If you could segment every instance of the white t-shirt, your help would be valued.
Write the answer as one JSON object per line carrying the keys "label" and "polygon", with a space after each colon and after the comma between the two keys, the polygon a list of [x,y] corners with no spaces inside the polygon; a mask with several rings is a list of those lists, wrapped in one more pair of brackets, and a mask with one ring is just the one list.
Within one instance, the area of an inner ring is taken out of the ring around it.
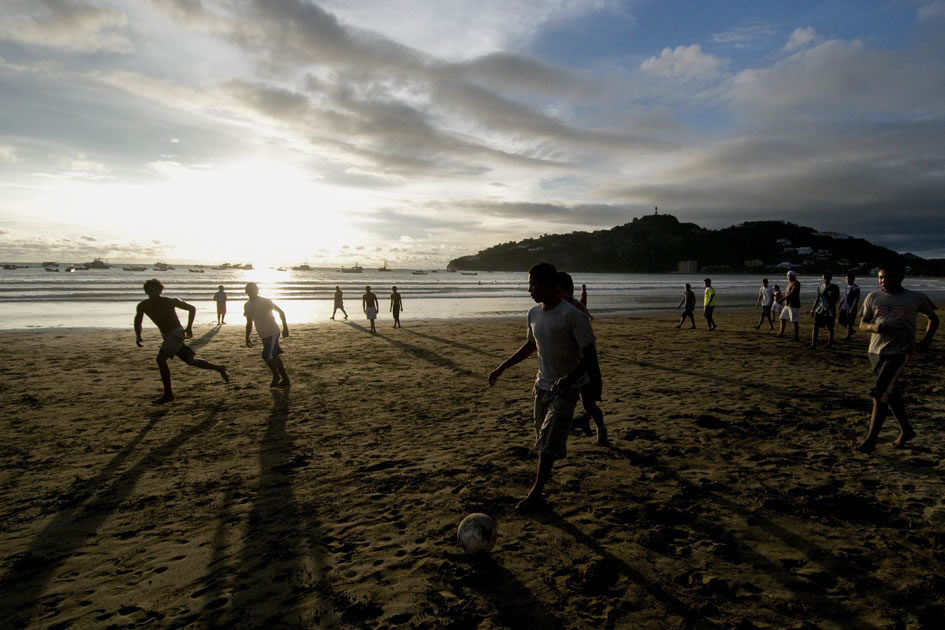
{"label": "white t-shirt", "polygon": [[254,300],[247,300],[244,307],[244,315],[249,319],[251,319],[260,338],[264,338],[272,336],[278,336],[281,331],[275,320],[273,313],[274,304],[267,298],[258,297]]}
{"label": "white t-shirt", "polygon": [[863,302],[862,321],[868,323],[885,323],[891,328],[885,333],[872,333],[868,350],[870,354],[910,354],[916,342],[917,313],[921,313],[929,317],[936,308],[925,294],[904,289],[900,293],[892,294],[876,291],[870,293]]}
{"label": "white t-shirt", "polygon": [[762,286],[760,289],[759,294],[762,299],[762,306],[771,306],[773,302],[773,294],[774,290],[772,286],[766,286],[768,287]]}
{"label": "white t-shirt", "polygon": [[[529,310],[527,318],[528,327],[527,340],[536,342],[538,358],[537,386],[544,390],[550,390],[555,380],[571,373],[582,359],[582,349],[593,343],[595,338],[587,317],[572,305],[563,301],[550,311],[545,311],[542,304],[537,304]],[[573,386],[579,386],[589,382],[586,372]]]}

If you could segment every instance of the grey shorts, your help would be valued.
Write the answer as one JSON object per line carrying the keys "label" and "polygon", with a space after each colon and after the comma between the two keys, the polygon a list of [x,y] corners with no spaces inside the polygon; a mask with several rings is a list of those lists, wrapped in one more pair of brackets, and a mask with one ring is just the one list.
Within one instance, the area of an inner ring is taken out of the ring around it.
{"label": "grey shorts", "polygon": [[553,395],[548,391],[540,389],[536,386],[534,390],[534,415],[536,435],[536,447],[540,452],[552,455],[556,458],[563,458],[567,456],[566,445],[570,430],[574,411],[579,395],[579,389],[572,389],[569,393]]}
{"label": "grey shorts", "polygon": [[166,355],[178,357],[186,362],[195,355],[195,352],[185,344],[185,333],[182,328],[178,328],[166,334],[163,334],[163,341],[160,347],[160,352]]}

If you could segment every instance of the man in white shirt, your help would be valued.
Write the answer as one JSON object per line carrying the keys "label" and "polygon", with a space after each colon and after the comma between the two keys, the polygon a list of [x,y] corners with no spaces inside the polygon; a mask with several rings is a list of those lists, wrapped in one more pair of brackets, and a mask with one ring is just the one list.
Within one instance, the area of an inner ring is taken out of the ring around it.
{"label": "man in white shirt", "polygon": [[769,286],[768,279],[764,278],[762,281],[762,286],[759,291],[756,307],[760,306],[762,309],[762,313],[758,323],[754,328],[759,330],[761,325],[766,320],[769,324],[769,330],[773,330],[773,322],[771,316],[774,288]]}
{"label": "man in white shirt", "polygon": [[270,387],[289,387],[290,381],[280,356],[283,352],[279,344],[280,330],[273,315],[273,311],[278,313],[282,322],[282,337],[289,337],[289,332],[284,312],[270,300],[259,296],[259,290],[255,283],[249,282],[245,288],[248,299],[244,307],[244,315],[246,319],[246,329],[245,342],[247,347],[252,347],[251,336],[254,324],[263,344],[262,357],[272,372],[273,377]]}
{"label": "man in white shirt", "polygon": [[561,300],[557,291],[557,270],[550,263],[540,263],[529,269],[529,292],[536,305],[529,310],[527,318],[527,339],[524,345],[488,375],[490,386],[494,386],[503,372],[538,351],[538,369],[534,391],[534,416],[539,463],[534,484],[528,494],[515,508],[519,511],[526,511],[541,507],[543,489],[549,478],[555,460],[567,456],[566,444],[575,407],[582,386],[589,382],[585,360],[595,340],[589,321],[580,311],[570,304]]}

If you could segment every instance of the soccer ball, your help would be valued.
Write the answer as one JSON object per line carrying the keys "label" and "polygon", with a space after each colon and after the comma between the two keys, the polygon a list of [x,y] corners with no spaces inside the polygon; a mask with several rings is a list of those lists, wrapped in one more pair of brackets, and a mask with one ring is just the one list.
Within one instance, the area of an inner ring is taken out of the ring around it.
{"label": "soccer ball", "polygon": [[464,518],[457,529],[457,542],[467,554],[473,554],[487,552],[493,548],[496,542],[497,532],[495,521],[488,515],[481,513],[473,513]]}

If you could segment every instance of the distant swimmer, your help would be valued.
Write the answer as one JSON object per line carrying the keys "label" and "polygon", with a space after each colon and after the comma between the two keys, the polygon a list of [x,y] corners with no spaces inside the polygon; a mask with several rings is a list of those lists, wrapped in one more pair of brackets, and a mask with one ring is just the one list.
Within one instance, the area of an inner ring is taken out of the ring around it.
{"label": "distant swimmer", "polygon": [[494,386],[501,375],[509,368],[525,360],[538,351],[538,370],[534,391],[534,416],[537,448],[539,452],[538,467],[534,484],[524,499],[516,505],[516,510],[525,511],[540,508],[543,503],[542,494],[556,460],[567,456],[567,444],[574,409],[582,387],[590,382],[585,361],[595,340],[588,318],[570,304],[563,302],[557,293],[557,269],[549,263],[540,263],[529,269],[529,293],[537,304],[527,312],[527,340],[518,350],[488,375],[489,386]]}
{"label": "distant swimmer", "polygon": [[335,320],[335,315],[338,310],[341,310],[344,315],[344,319],[348,319],[347,313],[344,308],[343,299],[343,293],[339,286],[336,286],[334,296],[334,307],[332,315],[330,319]]}
{"label": "distant swimmer", "polygon": [[279,345],[280,330],[273,315],[273,311],[278,313],[282,321],[281,337],[289,337],[289,331],[284,312],[269,299],[259,296],[258,286],[251,282],[246,285],[245,289],[248,299],[244,306],[244,314],[246,321],[245,341],[246,347],[252,347],[251,336],[254,325],[263,345],[262,357],[272,373],[272,379],[270,387],[290,387],[290,381],[280,355],[284,352]]}
{"label": "distant swimmer", "polygon": [[[916,436],[907,418],[899,380],[906,363],[916,352],[923,353],[928,350],[939,323],[934,306],[926,295],[903,288],[904,268],[901,263],[895,262],[879,266],[878,277],[881,290],[872,292],[864,299],[860,329],[871,332],[868,353],[875,382],[870,392],[873,402],[868,435],[856,449],[867,454],[873,451],[888,411],[892,410],[900,426],[900,435],[891,445],[897,449]],[[924,337],[916,344],[916,325],[919,312],[929,318]]]}
{"label": "distant swimmer", "polygon": [[769,330],[773,330],[773,323],[771,315],[774,301],[774,288],[769,286],[768,279],[764,277],[756,303],[756,308],[760,306],[762,309],[762,313],[758,323],[754,328],[759,329],[764,321],[769,322]]}
{"label": "distant swimmer", "polygon": [[370,323],[370,331],[376,334],[375,320],[379,311],[379,303],[377,297],[371,290],[371,286],[366,286],[365,292],[362,297],[362,309]]}
{"label": "distant swimmer", "polygon": [[[171,384],[171,377],[167,361],[175,355],[189,365],[203,369],[216,370],[226,383],[230,380],[225,366],[217,365],[195,358],[195,352],[183,342],[192,337],[192,326],[196,312],[195,307],[178,299],[160,296],[165,286],[156,278],[145,281],[143,288],[148,298],[138,304],[134,324],[137,347],[143,347],[142,332],[142,323],[144,315],[148,316],[161,332],[163,340],[156,358],[164,389],[163,396],[153,401],[154,404],[165,404],[174,400]],[[189,315],[186,329],[181,326],[176,309],[187,310]]]}
{"label": "distant swimmer", "polygon": [[394,324],[394,328],[402,327],[400,323],[399,315],[403,308],[402,295],[398,293],[396,286],[393,286],[390,298],[390,306],[389,311],[393,312]]}
{"label": "distant swimmer", "polygon": [[696,297],[689,283],[685,283],[685,293],[676,309],[685,306],[685,308],[679,323],[676,327],[680,328],[688,317],[691,322],[691,328],[693,329],[697,328],[694,322],[694,309]]}
{"label": "distant swimmer", "polygon": [[800,300],[800,291],[801,285],[797,280],[795,272],[792,270],[787,272],[787,278],[789,282],[784,296],[782,309],[780,317],[780,324],[778,338],[783,336],[786,324],[789,320],[792,323],[794,332],[794,341],[799,341],[799,322]]}
{"label": "distant swimmer", "polygon": [[213,298],[216,303],[217,317],[217,324],[221,325],[225,324],[225,320],[227,300],[227,295],[225,292],[223,285],[218,285],[218,291],[214,294]]}
{"label": "distant swimmer", "polygon": [[717,327],[714,321],[714,311],[717,303],[715,290],[711,285],[711,278],[705,278],[704,281],[705,288],[704,297],[704,315],[707,325],[708,330],[715,330]]}

